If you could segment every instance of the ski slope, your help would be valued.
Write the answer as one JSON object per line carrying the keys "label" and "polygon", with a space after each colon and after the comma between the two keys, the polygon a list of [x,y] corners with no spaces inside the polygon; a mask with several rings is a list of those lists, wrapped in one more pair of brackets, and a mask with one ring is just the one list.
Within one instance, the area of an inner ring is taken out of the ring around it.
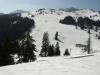
{"label": "ski slope", "polygon": [[[77,30],[74,25],[67,25],[59,23],[60,20],[69,15],[73,16],[77,16],[75,14],[67,12],[65,13],[66,12],[62,12],[62,13],[57,11],[56,13],[50,14],[45,14],[35,15],[35,17],[33,18],[35,21],[35,25],[37,26],[33,29],[32,30],[31,34],[36,41],[36,45],[39,52],[41,50],[42,42],[43,34],[44,32],[48,32],[49,34],[50,44],[54,44],[55,45],[57,41],[54,39],[55,35],[55,34],[57,31],[59,35],[58,39],[59,38],[61,42],[59,42],[61,51],[61,55],[63,55],[64,52],[66,48],[67,48],[72,51],[72,53],[73,55],[80,54],[82,53],[80,48],[78,48],[74,45],[78,44],[82,44],[86,45],[86,43],[87,45],[88,35],[87,31],[84,31],[79,28]],[[98,39],[97,40],[95,36],[96,32],[92,31],[91,34],[91,41],[92,45],[91,43],[92,46],[91,46],[93,50],[98,50],[100,48],[99,44],[99,40]],[[57,13],[61,13],[60,15]],[[88,11],[89,13],[89,10]]]}
{"label": "ski slope", "polygon": [[[80,16],[94,15],[92,11],[87,10],[77,11],[76,13],[62,12],[57,11],[57,12],[52,14],[48,13],[44,14],[38,14],[34,12],[27,13],[23,13],[22,16],[23,17],[28,17],[35,20],[35,27],[36,28],[32,29],[31,34],[36,41],[35,43],[37,47],[38,52],[37,55],[37,61],[28,63],[19,64],[8,66],[0,67],[0,75],[100,75],[100,42],[97,38],[96,40],[95,34],[97,34],[96,32],[92,31],[91,34],[91,47],[95,53],[91,55],[88,55],[84,53],[82,53],[81,49],[75,46],[75,44],[85,44],[86,46],[86,42],[88,39],[88,35],[87,31],[84,31],[79,28],[77,29],[76,30],[75,26],[71,25],[67,25],[59,23],[60,20],[64,18],[64,17],[69,15],[74,16]],[[61,56],[57,57],[38,57],[38,55],[41,49],[43,34],[44,32],[48,32],[49,34],[50,43],[55,45],[57,41],[55,41],[54,37],[56,32],[60,33],[59,34],[59,38],[61,41],[60,43],[59,41],[61,53]],[[62,56],[66,48],[69,48],[67,49],[71,50],[71,56]],[[33,17],[31,17],[31,15],[36,15]],[[78,15],[75,14],[79,13],[78,14]],[[95,18],[97,18],[96,16]],[[98,18],[100,18],[99,16]]]}

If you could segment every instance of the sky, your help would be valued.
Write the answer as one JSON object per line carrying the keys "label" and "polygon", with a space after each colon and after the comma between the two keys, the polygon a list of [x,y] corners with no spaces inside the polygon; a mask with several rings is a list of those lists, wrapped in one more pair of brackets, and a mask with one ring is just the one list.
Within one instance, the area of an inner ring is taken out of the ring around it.
{"label": "sky", "polygon": [[21,9],[22,10],[30,10],[40,8],[58,8],[56,9],[61,8],[65,8],[74,7],[82,9],[83,8],[87,8],[91,9],[100,10],[100,0],[0,0],[0,12],[11,12],[15,10]]}

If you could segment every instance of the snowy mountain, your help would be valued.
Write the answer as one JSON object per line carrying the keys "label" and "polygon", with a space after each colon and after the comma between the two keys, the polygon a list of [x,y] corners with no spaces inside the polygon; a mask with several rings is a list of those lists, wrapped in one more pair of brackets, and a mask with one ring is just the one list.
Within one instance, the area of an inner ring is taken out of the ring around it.
{"label": "snowy mountain", "polygon": [[11,14],[22,13],[29,13],[29,11],[20,10],[16,10],[12,12],[9,13]]}
{"label": "snowy mountain", "polygon": [[[92,16],[91,19],[95,20],[99,20],[100,18],[100,14],[98,12],[88,9],[83,9],[78,11],[72,12],[68,12],[56,10],[52,14],[50,9],[40,9],[40,11],[30,11],[30,15],[29,13],[22,13],[22,15],[21,13],[22,17],[28,17],[35,20],[35,27],[36,28],[32,29],[31,34],[36,41],[36,44],[37,48],[39,51],[40,53],[42,42],[43,34],[44,32],[48,32],[49,33],[50,43],[55,45],[57,41],[54,38],[56,32],[60,33],[59,34],[59,39],[61,40],[60,45],[61,52],[62,54],[61,54],[62,56],[64,52],[67,47],[68,49],[72,50],[72,54],[77,54],[75,53],[73,52],[78,52],[79,55],[81,52],[80,48],[78,48],[77,49],[76,44],[82,44],[86,45],[88,37],[88,35],[87,31],[81,30],[80,28],[76,30],[75,27],[75,26],[66,25],[59,23],[60,20],[65,18],[66,16],[79,17],[89,17],[89,19],[91,15]],[[98,39],[96,39],[95,35],[100,33],[98,32],[92,31],[91,37],[92,41],[92,49],[94,50],[98,50],[100,47],[99,48],[99,43]],[[34,15],[34,17],[31,16]],[[98,44],[95,44],[96,43]]]}
{"label": "snowy mountain", "polygon": [[68,12],[73,12],[81,10],[74,7],[69,7],[71,8],[66,8],[65,11]]}
{"label": "snowy mountain", "polygon": [[[20,12],[22,17],[27,17],[33,19],[34,19],[35,23],[35,28],[31,30],[31,33],[30,33],[32,36],[36,41],[35,43],[38,51],[36,54],[38,58],[36,62],[34,62],[10,66],[1,67],[0,70],[0,75],[20,75],[34,75],[32,74],[39,75],[57,75],[55,74],[62,75],[85,75],[83,74],[90,75],[100,75],[100,59],[100,39],[99,41],[96,37],[96,34],[99,35],[100,30],[97,32],[96,32],[93,30],[91,30],[91,47],[93,51],[94,54],[88,55],[87,54],[82,52],[82,48],[77,47],[76,44],[88,45],[87,44],[88,38],[89,36],[87,30],[81,30],[79,26],[77,30],[74,25],[68,25],[59,23],[59,21],[63,19],[67,16],[71,16],[75,18],[76,19],[75,17],[88,17],[91,19],[96,20],[100,20],[100,15],[98,12],[90,10],[91,9],[85,9],[79,10],[72,8],[70,11],[74,11],[73,10],[76,12],[70,12],[69,13],[69,9],[68,12],[56,10],[53,10],[52,14],[51,11],[48,9],[37,11],[32,11],[23,13],[22,11]],[[54,44],[55,45],[57,41],[54,39],[56,31],[59,35],[58,37],[60,41],[59,41],[61,53],[61,56],[59,57],[38,57],[41,49],[42,43],[43,34],[44,32],[48,32],[49,34],[50,44]],[[71,52],[71,56],[66,57],[62,56],[66,48],[68,48]],[[91,18],[89,17],[92,16]],[[18,10],[17,12],[19,12]]]}
{"label": "snowy mountain", "polygon": [[76,15],[77,14],[84,17],[88,17],[91,16],[95,18],[93,19],[98,19],[96,18],[100,19],[100,14],[98,12],[88,9],[83,9],[79,11],[76,11]]}
{"label": "snowy mountain", "polygon": [[[28,12],[30,11],[17,10],[12,13],[21,13],[22,18],[23,17],[27,17],[33,19],[34,19],[35,23],[35,28],[31,30],[31,34],[36,41],[36,45],[39,52],[38,53],[40,52],[42,43],[43,34],[44,32],[48,32],[49,33],[50,43],[55,45],[57,41],[54,39],[56,31],[57,32],[59,33],[60,44],[61,54],[62,56],[66,48],[69,48],[67,49],[72,50],[72,54],[75,54],[74,51],[79,53],[78,54],[82,53],[81,52],[80,48],[76,47],[76,44],[82,44],[86,45],[87,43],[88,35],[87,31],[81,30],[80,28],[76,29],[75,26],[67,25],[59,23],[59,21],[63,19],[67,16],[71,16],[76,20],[77,20],[76,17],[89,17],[91,19],[96,20],[100,20],[100,14],[97,12],[90,9],[83,9],[73,12],[67,12],[59,10],[53,9],[39,9],[35,11],[32,11]],[[99,32],[96,32],[93,30],[91,35],[92,43],[93,41],[92,45],[92,49],[94,50],[98,50],[100,48],[98,43],[99,43],[98,39],[95,38],[96,34],[99,35]],[[97,44],[97,45],[94,43],[95,41]],[[74,7],[73,9],[75,9]],[[83,36],[84,34],[84,38]]]}
{"label": "snowy mountain", "polygon": [[[61,40],[60,45],[60,47],[63,55],[65,49],[68,48],[73,50],[72,54],[73,52],[73,55],[75,50],[75,53],[77,49],[77,51],[77,52],[81,52],[79,51],[80,49],[79,50],[76,46],[75,48],[75,44],[86,44],[87,38],[88,40],[88,35],[87,31],[84,31],[80,29],[76,30],[75,27],[76,26],[64,25],[58,22],[60,21],[60,20],[69,15],[74,16],[74,17],[77,16],[81,16],[85,17],[86,16],[88,17],[89,15],[94,16],[94,14],[97,14],[98,16],[95,16],[94,19],[95,19],[99,18],[100,19],[100,17],[99,17],[100,15],[96,12],[94,12],[90,10],[84,9],[85,10],[76,11],[76,13],[62,12],[62,13],[58,11],[54,12],[56,13],[51,14],[47,14],[35,15],[34,19],[35,21],[36,28],[32,30],[31,34],[36,40],[37,49],[40,50],[41,50],[41,47],[43,35],[44,32],[48,32],[49,33],[50,43],[55,45],[57,41],[54,38],[56,32],[60,33],[59,34],[59,39]],[[99,43],[99,42],[94,35],[96,34],[94,33],[96,32],[92,31],[92,42],[94,42]],[[99,45],[99,44],[92,43],[92,46],[93,50],[98,50],[100,48]]]}

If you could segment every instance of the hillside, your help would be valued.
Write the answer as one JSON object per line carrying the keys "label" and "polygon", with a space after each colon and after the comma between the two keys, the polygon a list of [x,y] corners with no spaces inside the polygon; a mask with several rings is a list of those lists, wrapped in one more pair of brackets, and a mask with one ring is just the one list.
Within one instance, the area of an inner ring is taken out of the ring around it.
{"label": "hillside", "polygon": [[[79,50],[78,52],[82,51],[79,48],[75,47],[75,44],[86,44],[88,39],[88,34],[87,31],[82,30],[79,28],[76,31],[75,26],[71,26],[71,25],[65,25],[58,22],[65,17],[71,15],[71,16],[78,16],[75,13],[69,13],[69,12],[62,12],[62,14],[59,15],[58,13],[61,13],[60,11],[58,12],[57,10],[56,13],[51,14],[49,13],[49,14],[40,14],[40,15],[35,15],[34,20],[35,20],[35,25],[36,25],[36,28],[34,30],[32,30],[31,34],[34,37],[34,39],[36,39],[36,45],[37,45],[37,48],[39,50],[41,49],[42,39],[43,38],[43,34],[44,32],[48,32],[49,33],[50,43],[55,45],[56,43],[55,39],[54,39],[55,34],[57,32],[59,33],[59,39],[62,41],[60,42],[60,48],[61,48],[62,54],[64,53],[64,51],[66,48],[72,49],[72,54],[74,54],[76,51]],[[98,50],[100,48],[99,46],[99,40],[98,39],[96,39],[95,34],[97,33],[98,34],[98,32],[93,31],[91,32],[92,34],[91,34],[92,48],[93,50]],[[85,12],[83,12],[83,10],[80,11],[77,11],[78,13],[81,13],[83,15],[82,12],[86,14],[86,11],[88,11],[87,14],[89,14],[90,11],[92,14],[90,15],[94,16],[93,13],[91,10],[89,11],[89,10],[84,10]],[[84,15],[84,17],[87,15]],[[95,44],[96,42],[97,44]],[[96,18],[96,17],[93,17]],[[75,52],[74,51],[75,51]]]}
{"label": "hillside", "polygon": [[[95,20],[99,20],[100,19],[100,15],[98,12],[94,12],[94,11],[87,9],[83,9],[85,10],[74,11],[76,12],[70,12],[60,11],[56,10],[51,13],[51,11],[50,10],[34,11],[27,12],[21,13],[21,17],[27,17],[31,19],[34,19],[35,23],[35,28],[32,28],[30,33],[35,40],[36,40],[35,45],[36,43],[36,47],[38,51],[37,53],[36,51],[37,59],[35,62],[24,63],[22,64],[17,64],[9,66],[0,67],[0,75],[85,75],[100,75],[100,55],[100,41],[98,38],[97,40],[96,34],[100,35],[99,34],[100,30],[98,30],[98,32],[93,31],[95,30],[91,30],[91,48],[93,53],[91,54],[84,53],[82,52],[82,48],[76,47],[76,44],[87,45],[88,37],[89,39],[88,31],[86,30],[81,30],[79,26],[77,30],[74,25],[61,24],[59,21],[63,19],[67,16],[71,16],[75,18],[76,16],[79,17],[88,17],[92,16],[91,20],[92,19]],[[41,49],[43,34],[44,32],[48,32],[49,34],[50,44],[54,44],[55,45],[57,41],[54,39],[56,31],[57,33],[58,31],[59,37],[58,35],[60,47],[61,52],[61,56],[51,57],[39,57],[39,54]],[[63,56],[63,54],[66,48],[67,48],[71,51],[71,55],[67,57],[68,56]],[[16,61],[16,58],[15,59]]]}

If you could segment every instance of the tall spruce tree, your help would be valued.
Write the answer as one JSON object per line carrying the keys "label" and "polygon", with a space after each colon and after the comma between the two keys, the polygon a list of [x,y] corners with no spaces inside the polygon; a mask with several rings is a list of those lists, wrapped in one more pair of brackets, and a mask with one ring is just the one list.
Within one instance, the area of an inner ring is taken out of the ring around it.
{"label": "tall spruce tree", "polygon": [[40,56],[44,56],[44,57],[48,56],[48,52],[49,48],[50,45],[48,44],[50,43],[49,40],[49,36],[48,32],[44,32],[43,36],[42,45],[42,50],[41,48]]}
{"label": "tall spruce tree", "polygon": [[58,32],[56,32],[55,36],[55,40],[58,40]]}
{"label": "tall spruce tree", "polygon": [[30,36],[29,32],[27,32],[24,40],[23,43],[22,47],[23,51],[22,53],[23,57],[23,62],[27,62],[36,60],[36,57],[34,52],[36,51],[36,47],[35,49],[36,45],[32,43],[36,41],[31,37],[33,36]]}
{"label": "tall spruce tree", "polygon": [[56,56],[60,56],[60,51],[59,42],[57,42],[55,47],[56,53],[55,54]]}

